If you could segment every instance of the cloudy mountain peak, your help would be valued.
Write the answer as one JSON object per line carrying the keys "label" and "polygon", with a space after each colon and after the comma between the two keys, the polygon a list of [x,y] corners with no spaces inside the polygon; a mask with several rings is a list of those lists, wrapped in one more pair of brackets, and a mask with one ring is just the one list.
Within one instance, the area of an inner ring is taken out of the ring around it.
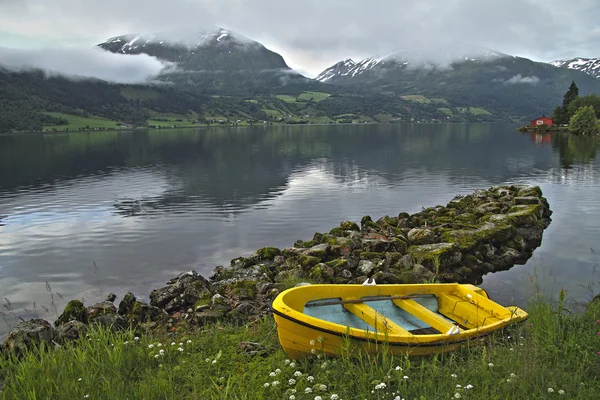
{"label": "cloudy mountain peak", "polygon": [[571,59],[566,59],[550,62],[551,65],[562,68],[566,68],[580,71],[592,76],[596,78],[600,78],[600,58],[573,58]]}

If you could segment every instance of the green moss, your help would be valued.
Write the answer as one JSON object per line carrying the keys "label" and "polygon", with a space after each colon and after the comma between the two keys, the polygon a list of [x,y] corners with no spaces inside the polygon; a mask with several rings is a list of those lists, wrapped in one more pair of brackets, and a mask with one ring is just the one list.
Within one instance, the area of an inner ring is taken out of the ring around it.
{"label": "green moss", "polygon": [[210,305],[212,296],[208,293],[203,295],[194,303],[194,308],[205,305]]}
{"label": "green moss", "polygon": [[372,229],[378,230],[381,228],[375,222],[371,221],[366,221],[365,224],[362,224],[362,228],[365,229],[371,228]]}
{"label": "green moss", "polygon": [[259,256],[261,260],[272,260],[277,256],[282,254],[281,250],[277,248],[273,247],[267,247],[260,249],[256,252],[258,256]]}
{"label": "green moss", "polygon": [[349,265],[348,260],[344,259],[338,259],[330,261],[325,264],[333,269],[334,271],[338,272],[348,268]]}
{"label": "green moss", "polygon": [[229,294],[240,299],[254,299],[256,295],[256,281],[252,280],[244,280],[231,284],[224,287],[228,288]]}
{"label": "green moss", "polygon": [[446,232],[442,234],[442,239],[444,242],[457,244],[461,251],[469,251],[484,243],[500,242],[508,240],[514,236],[516,230],[513,226],[504,222],[494,223],[489,223],[489,222],[480,226],[479,229],[469,230],[458,230]]}
{"label": "green moss", "polygon": [[469,267],[469,268],[479,264],[480,262],[474,255],[468,254],[464,256],[463,262],[464,266]]}
{"label": "green moss", "polygon": [[538,197],[542,197],[542,191],[540,187],[538,186],[534,186],[532,187],[523,188],[519,190],[518,189],[517,196],[520,197],[526,197],[531,196]]}
{"label": "green moss", "polygon": [[361,252],[360,254],[360,258],[365,260],[382,259],[383,256],[384,258],[384,254],[383,253],[371,252]]}
{"label": "green moss", "polygon": [[313,236],[312,242],[315,243],[321,243],[322,237],[323,239],[323,235],[322,233],[316,232]]}
{"label": "green moss", "polygon": [[520,205],[511,207],[506,215],[515,225],[520,226],[526,226],[535,224],[537,220],[541,218],[543,214],[543,207],[539,204],[535,204],[533,205]]}
{"label": "green moss", "polygon": [[321,239],[321,244],[328,244],[332,246],[337,245],[338,245],[338,242],[336,237],[332,235],[328,234],[324,234]]}
{"label": "green moss", "polygon": [[330,267],[324,264],[318,264],[312,268],[309,274],[309,278],[317,282],[322,282],[326,283],[331,282],[334,276],[334,270]]}
{"label": "green moss", "polygon": [[81,321],[79,322],[88,323],[88,318],[86,308],[82,302],[78,300],[71,300],[66,306],[61,316],[57,319],[56,324],[57,326],[72,320]]}
{"label": "green moss", "polygon": [[385,255],[386,260],[391,264],[396,264],[401,259],[403,255],[402,253],[394,252],[389,252],[385,253]]}
{"label": "green moss", "polygon": [[344,231],[342,228],[338,227],[337,227],[330,230],[329,234],[333,236],[340,237],[344,236]]}
{"label": "green moss", "polygon": [[367,216],[362,217],[361,220],[361,226],[363,226],[368,222],[373,222],[370,216],[367,215]]}
{"label": "green moss", "polygon": [[320,262],[320,259],[312,256],[302,255],[298,258],[299,265],[303,268],[301,269],[307,270],[311,268]]}
{"label": "green moss", "polygon": [[392,244],[391,248],[396,252],[398,253],[405,254],[408,246],[406,241],[403,240],[399,238],[394,238],[392,239],[391,240]]}
{"label": "green moss", "polygon": [[359,226],[355,223],[351,221],[342,221],[340,225],[340,228],[344,230],[360,231],[358,230],[360,230]]}
{"label": "green moss", "polygon": [[476,223],[477,219],[477,215],[470,213],[464,213],[457,215],[455,218],[455,222],[463,223],[472,224]]}

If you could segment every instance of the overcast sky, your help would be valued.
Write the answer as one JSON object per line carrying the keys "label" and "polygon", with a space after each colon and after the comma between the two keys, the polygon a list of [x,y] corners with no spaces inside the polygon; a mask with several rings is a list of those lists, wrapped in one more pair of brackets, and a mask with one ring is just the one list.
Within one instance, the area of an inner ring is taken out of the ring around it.
{"label": "overcast sky", "polygon": [[[450,41],[487,47],[506,53],[544,61],[577,56],[600,57],[600,0],[313,0],[296,1],[280,0],[0,0],[0,47],[33,49],[62,47],[87,48],[110,37],[126,33],[153,32],[185,27],[204,28],[218,26],[235,31],[260,42],[269,48],[280,53],[291,67],[312,78],[327,66],[346,58],[358,59],[414,45],[434,48]],[[148,67],[147,60],[141,60],[142,68]]]}

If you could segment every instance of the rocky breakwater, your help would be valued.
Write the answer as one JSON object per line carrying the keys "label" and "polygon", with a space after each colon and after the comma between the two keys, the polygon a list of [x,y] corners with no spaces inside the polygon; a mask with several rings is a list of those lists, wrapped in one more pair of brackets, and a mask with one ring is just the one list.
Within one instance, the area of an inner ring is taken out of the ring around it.
{"label": "rocky breakwater", "polygon": [[359,223],[345,221],[327,233],[315,233],[310,241],[299,240],[291,247],[283,250],[272,247],[261,248],[249,257],[240,257],[232,260],[229,266],[218,266],[208,280],[194,271],[184,272],[167,282],[167,286],[151,291],[149,304],[138,300],[132,293],[127,293],[116,308],[113,297],[87,308],[77,300],[71,301],[53,326],[42,319],[24,322],[11,332],[4,343],[4,348],[19,351],[34,342],[52,341],[58,344],[79,337],[90,324],[98,324],[116,329],[132,328],[141,331],[166,330],[171,332],[216,321],[245,322],[267,314],[270,303],[280,292],[301,282],[346,284],[363,282],[368,278],[374,278],[378,284],[418,283],[435,281],[444,282],[478,283],[484,274],[525,263],[541,243],[543,231],[550,223],[551,210],[539,187],[515,186],[501,186],[456,197],[445,206],[430,207],[411,215],[404,213],[392,217],[386,216],[374,221],[367,215]]}

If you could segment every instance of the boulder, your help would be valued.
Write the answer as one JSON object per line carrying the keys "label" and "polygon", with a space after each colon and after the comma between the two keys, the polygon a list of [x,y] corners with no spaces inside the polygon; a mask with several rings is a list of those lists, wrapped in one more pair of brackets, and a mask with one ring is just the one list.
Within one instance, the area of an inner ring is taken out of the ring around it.
{"label": "boulder", "polygon": [[77,320],[73,320],[62,324],[58,327],[57,332],[56,341],[61,344],[63,344],[69,341],[76,340],[82,337],[86,333],[88,329],[87,325]]}
{"label": "boulder", "polygon": [[22,355],[28,350],[38,346],[43,343],[49,345],[56,338],[57,332],[55,328],[47,321],[40,319],[33,319],[19,323],[7,336],[2,346],[5,351],[11,352],[17,355]]}
{"label": "boulder", "polygon": [[104,301],[109,302],[114,302],[116,299],[116,295],[113,293],[109,293],[109,294],[105,299]]}
{"label": "boulder", "polygon": [[127,320],[122,316],[116,313],[104,314],[99,316],[90,321],[91,324],[96,325],[115,331],[125,330],[128,326]]}
{"label": "boulder", "polygon": [[450,243],[438,243],[432,244],[408,247],[407,253],[411,256],[411,259],[426,267],[431,271],[435,272],[437,268],[441,271],[446,270],[460,263],[462,256],[457,245]]}
{"label": "boulder", "polygon": [[379,253],[388,251],[391,245],[391,242],[386,240],[368,239],[362,241],[362,246],[365,252],[375,252]]}
{"label": "boulder", "polygon": [[55,322],[55,327],[66,323],[70,321],[79,321],[83,323],[88,323],[88,313],[84,305],[81,301],[77,300],[71,300],[66,306],[62,314],[58,318]]}
{"label": "boulder", "polygon": [[111,314],[116,314],[117,310],[113,303],[104,301],[106,302],[101,302],[87,308],[88,321],[90,322],[99,317],[104,315]]}
{"label": "boulder", "polygon": [[415,245],[419,245],[430,244],[435,242],[435,234],[432,230],[424,228],[412,228],[408,233],[408,239],[411,244]]}
{"label": "boulder", "polygon": [[212,295],[212,288],[209,282],[195,271],[188,271],[181,274],[167,282],[169,286],[154,290],[150,293],[151,305],[164,309],[169,312],[186,309],[195,304],[200,298]]}
{"label": "boulder", "polygon": [[358,265],[357,269],[360,274],[362,275],[369,276],[371,273],[375,268],[375,264],[372,262],[368,260],[361,260]]}
{"label": "boulder", "polygon": [[127,292],[119,304],[118,308],[118,312],[120,315],[124,315],[131,311],[132,308],[136,301],[136,298],[134,294],[130,292]]}

